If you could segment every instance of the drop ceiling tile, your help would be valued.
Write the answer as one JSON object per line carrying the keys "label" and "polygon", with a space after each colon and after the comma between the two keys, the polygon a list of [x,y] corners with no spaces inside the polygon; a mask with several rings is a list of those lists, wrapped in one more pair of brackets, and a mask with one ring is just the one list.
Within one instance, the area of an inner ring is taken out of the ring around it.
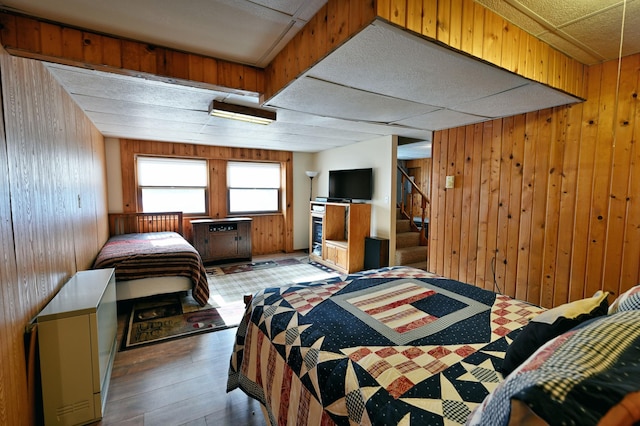
{"label": "drop ceiling tile", "polygon": [[105,124],[118,125],[131,128],[135,127],[140,128],[155,129],[159,131],[167,130],[170,131],[183,131],[189,133],[199,133],[203,127],[203,125],[172,120],[168,120],[140,117],[123,114],[117,114],[94,112],[86,112],[91,120],[98,128],[102,128]]}
{"label": "drop ceiling tile", "polygon": [[358,132],[365,133],[377,136],[388,135],[389,129],[383,125],[360,122],[321,116],[301,112],[281,109],[278,113],[278,122],[289,123],[298,123],[315,127]]}
{"label": "drop ceiling tile", "polygon": [[555,47],[556,49],[570,57],[575,59],[580,62],[587,65],[602,62],[605,58],[600,53],[594,50],[591,46],[583,45],[574,38],[563,32],[562,30],[558,30],[558,32],[548,32],[540,34],[539,38],[543,41]]}
{"label": "drop ceiling tile", "polygon": [[466,125],[488,120],[488,117],[471,115],[451,110],[440,110],[399,122],[397,124],[401,125],[433,130],[439,130],[452,128]]}
{"label": "drop ceiling tile", "polygon": [[208,112],[183,109],[142,104],[131,102],[99,98],[83,95],[76,94],[71,96],[85,112],[90,113],[94,112],[103,113],[118,113],[135,117],[192,123],[204,125],[209,121],[210,117]]}
{"label": "drop ceiling tile", "polygon": [[81,70],[77,68],[52,66],[48,68],[56,78],[70,94],[81,94],[98,98],[111,99],[143,104],[194,110],[207,111],[213,95],[217,92],[191,87],[171,84],[132,77],[125,78],[119,75],[96,71]]}
{"label": "drop ceiling tile", "polygon": [[[617,58],[619,54],[619,41],[621,36],[622,22],[622,6],[618,6],[605,11],[597,15],[589,17],[579,21],[563,27],[562,31],[575,38],[579,39],[596,51],[603,57],[608,58]],[[624,22],[625,34],[623,40],[623,56],[627,55],[640,51],[640,1],[628,2]]]}
{"label": "drop ceiling tile", "polygon": [[578,99],[537,83],[530,83],[530,84],[482,99],[457,106],[454,110],[469,114],[494,118],[509,116],[577,102],[580,100]]}
{"label": "drop ceiling tile", "polygon": [[500,92],[523,84],[523,78],[493,66],[475,60],[412,34],[407,33],[381,21],[376,21],[348,41],[310,70],[308,75],[324,81],[330,81],[343,86],[433,106],[447,107],[454,104],[484,97],[490,94]]}
{"label": "drop ceiling tile", "polygon": [[379,123],[387,123],[438,109],[430,106],[342,86],[329,82],[303,76],[295,81],[266,103],[270,106],[303,112],[328,117],[337,117],[350,120]]}
{"label": "drop ceiling tile", "polygon": [[190,133],[178,130],[164,129],[161,130],[144,127],[138,127],[126,126],[119,124],[103,124],[99,130],[105,137],[124,138],[172,142],[192,142],[198,140],[200,137],[198,133]]}
{"label": "drop ceiling tile", "polygon": [[622,0],[582,0],[578,1],[574,0],[563,1],[553,0],[506,0],[527,9],[551,23],[554,27],[559,27],[567,23],[575,21],[604,10],[614,5],[622,3]]}

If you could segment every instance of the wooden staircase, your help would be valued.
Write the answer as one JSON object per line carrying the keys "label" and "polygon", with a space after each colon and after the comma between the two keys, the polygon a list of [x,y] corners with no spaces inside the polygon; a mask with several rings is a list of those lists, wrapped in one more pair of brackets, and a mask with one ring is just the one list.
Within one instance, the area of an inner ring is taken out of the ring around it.
{"label": "wooden staircase", "polygon": [[396,242],[395,265],[401,265],[412,266],[421,269],[427,270],[427,261],[428,249],[427,245],[420,245],[420,231],[412,229],[409,219],[403,218],[399,208],[397,212],[396,229]]}
{"label": "wooden staircase", "polygon": [[[420,190],[402,168],[398,165],[398,170],[400,174],[400,202],[396,211],[396,244],[395,265],[401,265],[412,266],[421,269],[427,270],[427,262],[428,250],[426,234],[428,219],[426,219],[427,206],[429,201],[425,194]],[[419,217],[422,226],[418,226],[414,221],[414,217]]]}

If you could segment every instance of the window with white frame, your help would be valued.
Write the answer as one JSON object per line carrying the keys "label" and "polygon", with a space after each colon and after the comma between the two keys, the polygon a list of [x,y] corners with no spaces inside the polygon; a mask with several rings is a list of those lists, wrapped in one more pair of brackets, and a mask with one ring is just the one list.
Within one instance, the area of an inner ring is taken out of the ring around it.
{"label": "window with white frame", "polygon": [[280,199],[281,177],[280,163],[244,162],[227,162],[228,209],[230,214],[261,213],[280,212]]}
{"label": "window with white frame", "polygon": [[137,161],[137,176],[142,212],[181,211],[186,214],[206,214],[208,181],[207,160],[157,157],[148,157],[138,156]]}

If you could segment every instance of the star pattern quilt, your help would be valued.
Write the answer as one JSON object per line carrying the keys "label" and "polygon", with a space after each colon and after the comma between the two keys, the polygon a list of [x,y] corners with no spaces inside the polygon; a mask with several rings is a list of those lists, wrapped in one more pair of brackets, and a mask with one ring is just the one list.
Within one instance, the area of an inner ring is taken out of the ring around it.
{"label": "star pattern quilt", "polygon": [[503,379],[499,371],[507,347],[530,318],[544,310],[539,307],[463,283],[438,277],[421,270],[402,266],[384,268],[318,282],[306,283],[284,288],[268,288],[255,295],[237,332],[235,348],[231,358],[227,391],[239,388],[262,404],[265,417],[271,425],[345,425],[360,424],[383,425],[443,425],[464,424],[471,413]]}

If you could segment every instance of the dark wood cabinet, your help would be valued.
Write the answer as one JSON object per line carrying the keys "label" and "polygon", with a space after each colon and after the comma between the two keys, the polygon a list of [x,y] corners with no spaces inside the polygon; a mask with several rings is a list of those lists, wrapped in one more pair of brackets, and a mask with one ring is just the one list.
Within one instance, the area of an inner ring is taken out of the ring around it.
{"label": "dark wood cabinet", "polygon": [[203,262],[217,262],[229,260],[244,259],[251,260],[252,256],[252,244],[251,240],[252,218],[226,218],[224,219],[199,219],[191,221],[193,244],[196,249],[201,255]]}

